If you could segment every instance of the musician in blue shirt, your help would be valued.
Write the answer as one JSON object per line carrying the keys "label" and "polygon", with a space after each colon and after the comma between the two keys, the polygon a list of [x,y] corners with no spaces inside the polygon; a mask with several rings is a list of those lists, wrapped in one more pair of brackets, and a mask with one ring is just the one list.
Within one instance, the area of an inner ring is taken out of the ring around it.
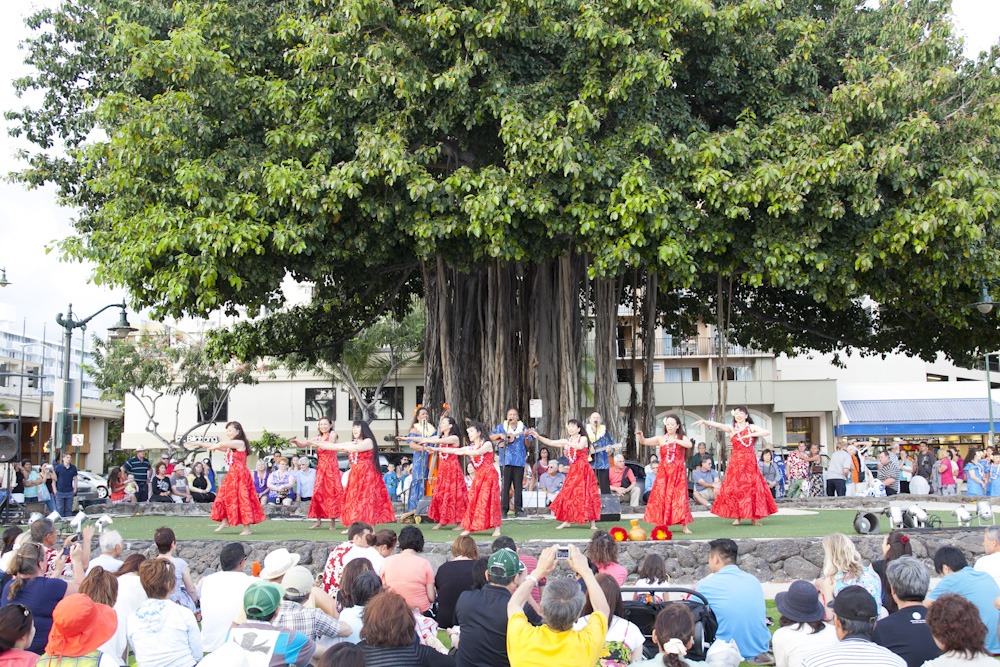
{"label": "musician in blue shirt", "polygon": [[522,487],[527,455],[526,442],[531,439],[524,424],[519,419],[518,409],[510,408],[506,414],[506,421],[496,426],[490,434],[490,439],[497,443],[502,478],[501,483],[501,506],[502,516],[506,518],[510,503],[510,490],[513,486],[515,517],[525,517],[522,501]]}
{"label": "musician in blue shirt", "polygon": [[611,494],[609,471],[610,467],[609,452],[616,446],[602,422],[602,416],[597,412],[593,412],[589,417],[586,427],[586,432],[593,455],[592,465],[599,484],[601,494]]}

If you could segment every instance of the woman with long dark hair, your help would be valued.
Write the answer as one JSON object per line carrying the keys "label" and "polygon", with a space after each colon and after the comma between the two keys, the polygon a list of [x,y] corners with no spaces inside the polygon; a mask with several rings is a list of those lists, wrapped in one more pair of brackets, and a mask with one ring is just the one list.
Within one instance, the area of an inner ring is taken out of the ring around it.
{"label": "woman with long dark hair", "polygon": [[546,446],[564,449],[570,464],[570,468],[562,488],[550,507],[556,520],[563,522],[556,529],[566,528],[572,523],[590,523],[591,530],[597,530],[596,522],[600,517],[601,509],[599,489],[596,476],[587,459],[589,439],[583,433],[583,423],[576,419],[569,419],[566,424],[567,438],[559,440],[552,440],[542,437],[533,429],[528,430],[530,435]]}
{"label": "woman with long dark hair", "polygon": [[318,459],[313,495],[309,507],[308,517],[316,520],[309,530],[320,528],[324,519],[330,519],[330,530],[335,530],[336,519],[342,515],[344,491],[341,481],[341,475],[335,446],[339,439],[332,429],[332,421],[324,415],[317,424],[318,436],[304,443],[294,439],[289,442],[298,447],[316,447]]}
{"label": "woman with long dark hair", "polygon": [[466,429],[470,445],[454,450],[443,450],[429,446],[430,451],[446,452],[447,457],[456,458],[464,454],[471,457],[470,463],[475,469],[474,477],[461,522],[463,536],[476,532],[494,529],[492,536],[499,537],[501,524],[499,475],[493,464],[494,455],[492,443],[484,426],[479,422],[471,422]]}
{"label": "woman with long dark hair", "polygon": [[195,503],[210,503],[215,500],[216,494],[211,491],[212,484],[205,473],[205,465],[201,462],[195,462],[192,468],[191,495]]}
{"label": "woman with long dark hair", "polygon": [[207,445],[207,450],[225,450],[225,457],[228,468],[212,507],[211,520],[221,523],[216,533],[229,526],[244,527],[240,535],[251,535],[250,525],[263,522],[265,517],[249,471],[246,465],[249,443],[240,422],[231,421],[226,426],[226,435],[230,439]]}
{"label": "woman with long dark hair", "polygon": [[25,606],[18,604],[13,604],[0,609],[0,666],[5,667],[34,667],[40,655],[26,650],[31,644],[35,635],[35,631],[32,612]]}
{"label": "woman with long dark hair", "polygon": [[[409,436],[403,438],[424,446],[427,451],[436,452],[439,458],[436,480],[427,516],[437,524],[431,529],[438,530],[444,525],[460,524],[466,511],[468,503],[468,490],[465,484],[460,462],[453,450],[461,448],[462,442],[461,432],[455,419],[447,415],[443,415],[439,423],[437,436],[416,438]],[[461,526],[457,525],[453,530],[461,530]],[[427,447],[427,445],[439,445],[435,447]]]}
{"label": "woman with long dark hair", "polygon": [[759,469],[754,446],[757,438],[766,437],[770,432],[755,426],[746,406],[736,406],[732,411],[733,421],[732,425],[706,420],[697,420],[692,426],[704,424],[727,432],[731,439],[731,453],[725,477],[711,510],[717,516],[735,519],[732,525],[739,525],[742,518],[750,518],[753,525],[762,525],[760,519],[777,512],[776,503]]}
{"label": "woman with long dark hair", "polygon": [[345,451],[349,454],[350,471],[341,514],[341,522],[348,526],[358,521],[374,525],[395,522],[395,514],[379,468],[379,456],[377,442],[367,422],[357,420],[352,423],[352,443],[333,443],[335,451]]}
{"label": "woman with long dark hair", "polygon": [[898,611],[898,607],[891,594],[886,576],[886,569],[890,562],[904,556],[912,556],[912,549],[909,537],[904,533],[897,531],[891,531],[884,539],[882,547],[883,559],[871,563],[871,567],[879,577],[882,583],[882,597],[879,601],[890,614]]}
{"label": "woman with long dark hair", "polygon": [[676,414],[669,414],[663,419],[664,433],[652,438],[645,438],[642,431],[635,431],[639,445],[659,448],[660,461],[646,507],[643,520],[656,526],[681,524],[684,533],[690,534],[689,524],[693,522],[688,499],[686,460],[688,452],[692,445],[685,433],[681,420]]}

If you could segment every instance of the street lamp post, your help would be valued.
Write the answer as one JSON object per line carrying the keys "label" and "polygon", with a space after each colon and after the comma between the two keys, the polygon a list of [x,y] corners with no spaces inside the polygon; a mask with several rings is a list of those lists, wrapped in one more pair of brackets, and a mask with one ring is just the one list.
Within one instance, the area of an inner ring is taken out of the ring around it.
{"label": "street lamp post", "polygon": [[[62,404],[59,409],[57,433],[58,438],[51,450],[51,460],[55,460],[55,450],[65,452],[70,444],[72,428],[70,385],[70,377],[73,329],[84,328],[95,317],[106,310],[112,308],[121,308],[121,315],[119,321],[115,326],[108,329],[110,338],[117,340],[125,339],[131,332],[136,331],[128,322],[126,312],[126,305],[124,301],[119,304],[109,304],[86,318],[82,319],[74,318],[71,303],[65,317],[60,313],[56,316],[56,321],[64,330],[64,344],[61,380],[63,385],[62,396]],[[82,374],[81,376],[81,418],[82,416]],[[81,367],[83,363],[83,345],[81,345]]]}
{"label": "street lamp post", "polygon": [[[989,426],[989,436],[988,445],[994,445],[994,419],[992,401],[990,370],[990,354],[987,350],[984,354],[986,376],[988,404]],[[982,282],[980,286],[979,300],[970,305],[979,311],[984,316],[989,314],[998,303],[993,300],[989,293],[986,283]]]}

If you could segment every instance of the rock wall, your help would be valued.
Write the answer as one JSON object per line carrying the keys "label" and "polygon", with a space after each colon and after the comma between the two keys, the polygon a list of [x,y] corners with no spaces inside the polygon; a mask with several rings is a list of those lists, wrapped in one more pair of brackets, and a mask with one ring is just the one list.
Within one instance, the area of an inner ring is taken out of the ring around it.
{"label": "rock wall", "polygon": [[[738,567],[764,582],[783,582],[798,579],[810,580],[819,576],[823,562],[822,538],[786,538],[782,539],[738,539],[739,553]],[[709,547],[706,541],[625,542],[620,544],[619,561],[629,572],[630,580],[634,580],[641,560],[648,553],[658,553],[664,557],[672,582],[682,585],[693,584],[709,574],[707,559]],[[946,530],[909,532],[913,553],[933,571],[932,557],[938,546],[956,545],[964,551],[971,565],[983,552],[982,529]],[[321,574],[332,543],[306,541],[248,542],[242,543],[251,549],[247,562],[248,574],[253,560],[262,562],[269,551],[283,547],[300,556],[300,563],[317,575]],[[194,579],[215,572],[219,566],[219,553],[226,541],[192,541],[178,541],[177,555],[189,562]],[[882,558],[881,546],[884,536],[850,535],[866,563]],[[435,570],[450,558],[450,543],[428,543],[423,554]],[[149,540],[129,540],[125,555],[139,552],[151,557],[156,555],[155,545]],[[529,542],[519,545],[520,552],[536,557],[548,543]],[[491,554],[491,541],[485,541],[478,544],[482,555]]]}

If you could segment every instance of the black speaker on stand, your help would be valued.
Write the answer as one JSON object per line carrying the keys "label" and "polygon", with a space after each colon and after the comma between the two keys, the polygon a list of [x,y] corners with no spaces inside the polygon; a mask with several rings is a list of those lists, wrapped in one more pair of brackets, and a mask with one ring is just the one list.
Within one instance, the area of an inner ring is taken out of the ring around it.
{"label": "black speaker on stand", "polygon": [[11,493],[14,483],[14,472],[10,462],[18,460],[19,450],[19,442],[17,438],[17,420],[1,420],[0,425],[0,475],[10,478],[4,480],[4,485],[8,492],[2,503],[2,511],[0,511],[0,524],[6,524],[10,522],[10,505],[13,499]]}
{"label": "black speaker on stand", "polygon": [[418,502],[415,515],[420,517],[422,521],[428,520],[428,513],[431,500],[431,496],[423,496]]}
{"label": "black speaker on stand", "polygon": [[619,499],[617,495],[613,493],[611,494],[601,494],[601,514],[600,521],[621,521],[621,507]]}

